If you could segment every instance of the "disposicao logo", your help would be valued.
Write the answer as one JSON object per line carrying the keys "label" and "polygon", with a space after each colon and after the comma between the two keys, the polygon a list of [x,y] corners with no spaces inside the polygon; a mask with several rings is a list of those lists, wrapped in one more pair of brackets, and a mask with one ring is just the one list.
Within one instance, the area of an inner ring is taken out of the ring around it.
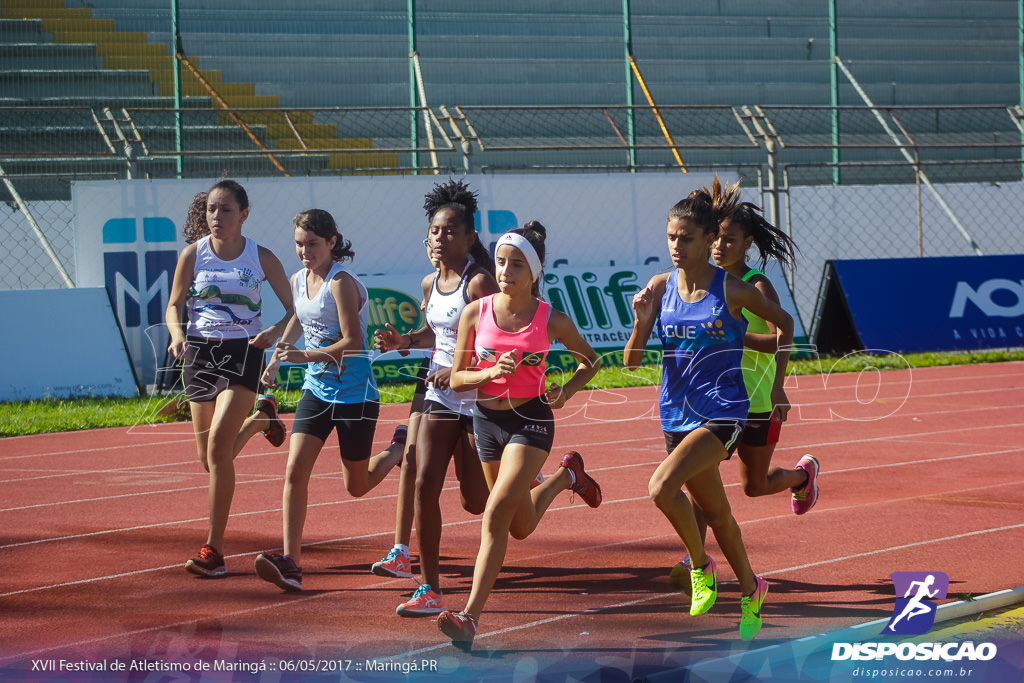
{"label": "disposicao logo", "polygon": [[934,623],[937,606],[935,601],[945,599],[948,590],[949,580],[947,574],[940,572],[895,572],[891,574],[896,593],[897,597],[893,615],[882,633],[887,634],[916,635],[923,634],[930,630]]}
{"label": "disposicao logo", "polygon": [[[918,636],[929,631],[934,624],[937,606],[935,601],[945,599],[949,584],[949,577],[943,572],[894,572],[891,576],[897,596],[892,616],[880,635],[903,635]],[[976,643],[972,641],[943,643],[935,642],[916,642],[916,638],[907,642],[861,642],[857,643],[839,642],[833,643],[831,661],[852,660],[861,661],[882,660],[890,656],[902,661],[985,661],[993,659],[997,654],[997,645],[988,642]]]}

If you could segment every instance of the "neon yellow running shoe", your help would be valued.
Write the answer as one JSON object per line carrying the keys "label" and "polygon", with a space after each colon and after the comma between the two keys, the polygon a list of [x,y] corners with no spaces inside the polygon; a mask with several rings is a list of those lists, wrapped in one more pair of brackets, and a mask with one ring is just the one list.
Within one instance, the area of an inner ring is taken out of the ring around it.
{"label": "neon yellow running shoe", "polygon": [[691,568],[690,573],[692,595],[691,599],[690,616],[697,616],[705,613],[714,605],[717,595],[716,565],[713,559],[709,557],[709,563],[703,568]]}
{"label": "neon yellow running shoe", "polygon": [[768,591],[768,583],[761,577],[755,575],[756,589],[751,595],[742,595],[741,600],[741,619],[739,629],[741,639],[745,641],[752,640],[760,631],[762,625],[761,608]]}

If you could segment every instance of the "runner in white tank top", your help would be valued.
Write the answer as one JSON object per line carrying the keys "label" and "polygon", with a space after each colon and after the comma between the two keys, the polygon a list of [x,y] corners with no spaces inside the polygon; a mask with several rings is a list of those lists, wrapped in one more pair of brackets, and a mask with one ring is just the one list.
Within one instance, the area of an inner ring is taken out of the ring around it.
{"label": "runner in white tank top", "polygon": [[381,351],[435,347],[417,442],[416,527],[419,538],[422,582],[410,600],[399,605],[396,611],[403,616],[437,615],[447,607],[440,589],[439,553],[442,524],[439,500],[450,461],[456,450],[455,469],[460,482],[461,503],[472,514],[482,514],[486,502],[488,489],[473,440],[471,411],[464,411],[461,400],[457,404],[449,385],[451,362],[450,328],[468,301],[472,301],[497,292],[498,288],[491,271],[490,257],[478,239],[473,220],[477,205],[474,193],[461,181],[451,180],[435,187],[426,197],[424,207],[429,218],[428,243],[432,261],[436,260],[439,269],[423,278],[422,287],[430,324],[409,334],[399,335],[393,327],[377,332],[374,345]]}

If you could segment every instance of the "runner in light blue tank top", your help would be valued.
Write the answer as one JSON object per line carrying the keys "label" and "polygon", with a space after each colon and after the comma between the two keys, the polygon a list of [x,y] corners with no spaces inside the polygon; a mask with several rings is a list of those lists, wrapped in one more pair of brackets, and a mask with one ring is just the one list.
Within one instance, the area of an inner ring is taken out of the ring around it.
{"label": "runner in light blue tank top", "polygon": [[[718,591],[715,561],[706,553],[695,510],[698,503],[741,587],[740,638],[752,640],[762,627],[761,608],[768,589],[767,582],[752,571],[737,522],[732,514],[718,470],[719,463],[728,458],[738,439],[749,406],[742,377],[742,346],[747,324],[741,315],[744,307],[778,326],[780,348],[791,344],[793,323],[789,315],[753,288],[708,263],[709,250],[717,235],[720,220],[733,212],[739,202],[736,187],[724,191],[716,176],[711,190],[701,189],[674,205],[667,216],[667,241],[674,270],[654,276],[632,301],[637,321],[625,348],[624,363],[627,368],[638,368],[655,325],[663,342],[663,379],[659,401],[668,455],[652,474],[647,492],[675,529],[692,559],[690,615],[705,614],[715,603]],[[784,372],[786,356],[778,361]]]}
{"label": "runner in light blue tank top", "polygon": [[[273,384],[280,362],[307,363],[303,392],[296,410],[290,442],[283,499],[283,554],[264,552],[256,556],[255,565],[258,576],[286,591],[302,591],[301,549],[309,480],[314,465],[330,433],[337,432],[345,487],[352,496],[361,497],[378,485],[402,458],[404,449],[398,444],[373,456],[372,445],[379,411],[378,392],[370,367],[367,345],[368,295],[365,286],[339,263],[354,256],[350,243],[339,232],[333,217],[326,211],[315,209],[300,212],[294,219],[295,250],[304,267],[292,277],[295,311],[264,375],[264,383]],[[303,334],[307,347],[302,351],[293,345]]]}

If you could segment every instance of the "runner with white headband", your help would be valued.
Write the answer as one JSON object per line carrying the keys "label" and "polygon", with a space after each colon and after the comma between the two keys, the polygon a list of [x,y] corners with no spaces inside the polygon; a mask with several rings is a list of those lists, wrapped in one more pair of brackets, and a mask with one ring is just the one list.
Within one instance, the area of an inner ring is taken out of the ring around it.
{"label": "runner with white headband", "polygon": [[[455,391],[478,390],[473,416],[476,445],[490,493],[487,503],[469,600],[462,612],[444,611],[437,618],[438,627],[460,647],[469,647],[476,633],[476,625],[506,555],[509,535],[522,540],[532,533],[557,494],[568,489],[596,509],[602,498],[600,486],[584,471],[582,456],[572,451],[565,454],[556,473],[531,490],[531,485],[551,451],[554,435],[553,408],[560,408],[595,375],[600,364],[597,354],[581,336],[571,318],[539,299],[539,277],[542,269],[546,228],[534,220],[523,228],[500,236],[495,249],[496,275],[500,292],[467,304],[460,319],[450,383]],[[568,382],[545,389],[545,360],[553,340],[559,340],[580,362]]]}

